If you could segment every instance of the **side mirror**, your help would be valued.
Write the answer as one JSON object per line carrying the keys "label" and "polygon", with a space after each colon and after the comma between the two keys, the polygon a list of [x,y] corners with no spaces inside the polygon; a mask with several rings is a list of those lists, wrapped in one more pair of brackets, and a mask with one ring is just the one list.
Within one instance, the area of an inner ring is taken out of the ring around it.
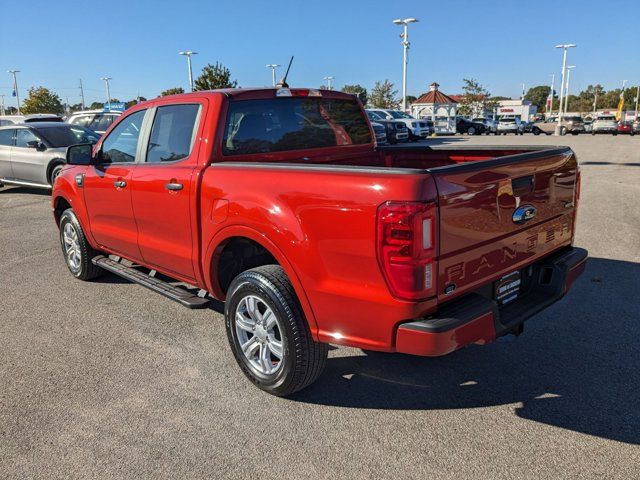
{"label": "side mirror", "polygon": [[70,165],[90,165],[94,163],[94,159],[92,153],[93,148],[94,144],[88,143],[80,144],[73,145],[68,147],[66,155],[66,163]]}
{"label": "side mirror", "polygon": [[46,150],[46,146],[41,142],[37,140],[35,140],[27,142],[27,148],[33,148],[37,150],[38,151],[42,151]]}

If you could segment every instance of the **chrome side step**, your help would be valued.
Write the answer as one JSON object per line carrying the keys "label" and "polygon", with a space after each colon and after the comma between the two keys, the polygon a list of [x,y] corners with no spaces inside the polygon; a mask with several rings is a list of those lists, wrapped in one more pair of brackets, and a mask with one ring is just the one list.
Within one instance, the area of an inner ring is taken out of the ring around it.
{"label": "chrome side step", "polygon": [[201,296],[193,293],[181,287],[173,285],[156,277],[154,271],[154,276],[143,272],[134,265],[127,265],[102,255],[98,255],[92,259],[92,263],[125,279],[143,286],[152,290],[191,309],[205,308],[211,303],[209,299]]}
{"label": "chrome side step", "polygon": [[0,178],[0,185],[4,184],[9,185],[21,186],[37,188],[48,189],[53,188],[49,185],[46,185],[33,182],[24,181],[10,178]]}

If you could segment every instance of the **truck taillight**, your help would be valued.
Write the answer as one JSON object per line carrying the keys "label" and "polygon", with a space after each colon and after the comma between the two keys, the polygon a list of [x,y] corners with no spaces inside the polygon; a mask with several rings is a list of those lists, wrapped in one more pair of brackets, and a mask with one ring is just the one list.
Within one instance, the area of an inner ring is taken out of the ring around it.
{"label": "truck taillight", "polygon": [[436,255],[436,215],[437,209],[435,203],[405,202],[386,202],[377,209],[377,248],[378,260],[388,286],[393,295],[404,300],[421,300],[435,295],[437,270]]}

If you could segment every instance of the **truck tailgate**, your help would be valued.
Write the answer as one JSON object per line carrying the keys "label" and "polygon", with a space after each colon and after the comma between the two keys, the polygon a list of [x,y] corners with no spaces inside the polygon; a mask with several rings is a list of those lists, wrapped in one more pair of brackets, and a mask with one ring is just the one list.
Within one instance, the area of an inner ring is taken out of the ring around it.
{"label": "truck tailgate", "polygon": [[570,244],[573,237],[575,200],[578,171],[576,158],[571,150],[567,148],[517,154],[486,161],[464,163],[456,166],[431,169],[439,194],[439,226],[438,294],[440,301],[448,300],[499,278],[530,263],[562,246]]}

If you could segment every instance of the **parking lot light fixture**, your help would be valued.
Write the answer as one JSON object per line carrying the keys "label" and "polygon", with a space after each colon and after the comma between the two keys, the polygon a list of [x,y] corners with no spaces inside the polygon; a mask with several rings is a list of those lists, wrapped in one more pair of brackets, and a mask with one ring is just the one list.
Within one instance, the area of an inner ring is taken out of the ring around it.
{"label": "parking lot light fixture", "polygon": [[402,110],[406,111],[407,82],[407,57],[408,51],[410,44],[408,34],[408,24],[418,22],[419,20],[415,18],[406,18],[404,19],[397,19],[393,20],[393,23],[400,26],[403,26],[403,32],[400,36],[403,40],[401,43],[403,47],[403,76],[402,99]]}
{"label": "parking lot light fixture", "polygon": [[189,87],[191,92],[195,91],[194,90],[194,86],[192,70],[191,56],[194,55],[198,54],[198,52],[192,51],[180,51],[179,54],[184,56],[187,58],[188,74]]}
{"label": "parking lot light fixture", "polygon": [[561,127],[563,108],[562,109],[563,101],[563,95],[565,87],[565,74],[566,68],[567,50],[570,48],[574,48],[578,45],[574,44],[562,44],[554,46],[563,50],[562,73],[561,79],[560,96],[559,108],[558,117],[558,121],[557,125],[555,129],[555,135],[560,135],[561,131]]}
{"label": "parking lot light fixture", "polygon": [[330,91],[332,88],[332,80],[335,78],[332,76],[327,76],[322,78],[327,82],[327,87]]}
{"label": "parking lot light fixture", "polygon": [[16,98],[17,106],[17,114],[19,115],[21,114],[20,109],[19,91],[18,89],[17,78],[16,74],[20,72],[19,70],[8,70],[7,72],[11,74],[13,77],[13,94]]}
{"label": "parking lot light fixture", "polygon": [[564,107],[564,115],[566,115],[568,110],[568,105],[569,85],[571,73],[571,71],[576,67],[573,65],[569,66],[567,66],[567,78],[565,90]]}
{"label": "parking lot light fixture", "polygon": [[282,65],[278,64],[268,64],[267,63],[266,68],[271,68],[272,72],[272,86],[275,87],[276,85],[276,69],[280,66]]}
{"label": "parking lot light fixture", "polygon": [[101,77],[101,79],[105,82],[107,101],[107,105],[110,112],[111,109],[111,103],[110,90],[109,81],[113,78],[109,77]]}

